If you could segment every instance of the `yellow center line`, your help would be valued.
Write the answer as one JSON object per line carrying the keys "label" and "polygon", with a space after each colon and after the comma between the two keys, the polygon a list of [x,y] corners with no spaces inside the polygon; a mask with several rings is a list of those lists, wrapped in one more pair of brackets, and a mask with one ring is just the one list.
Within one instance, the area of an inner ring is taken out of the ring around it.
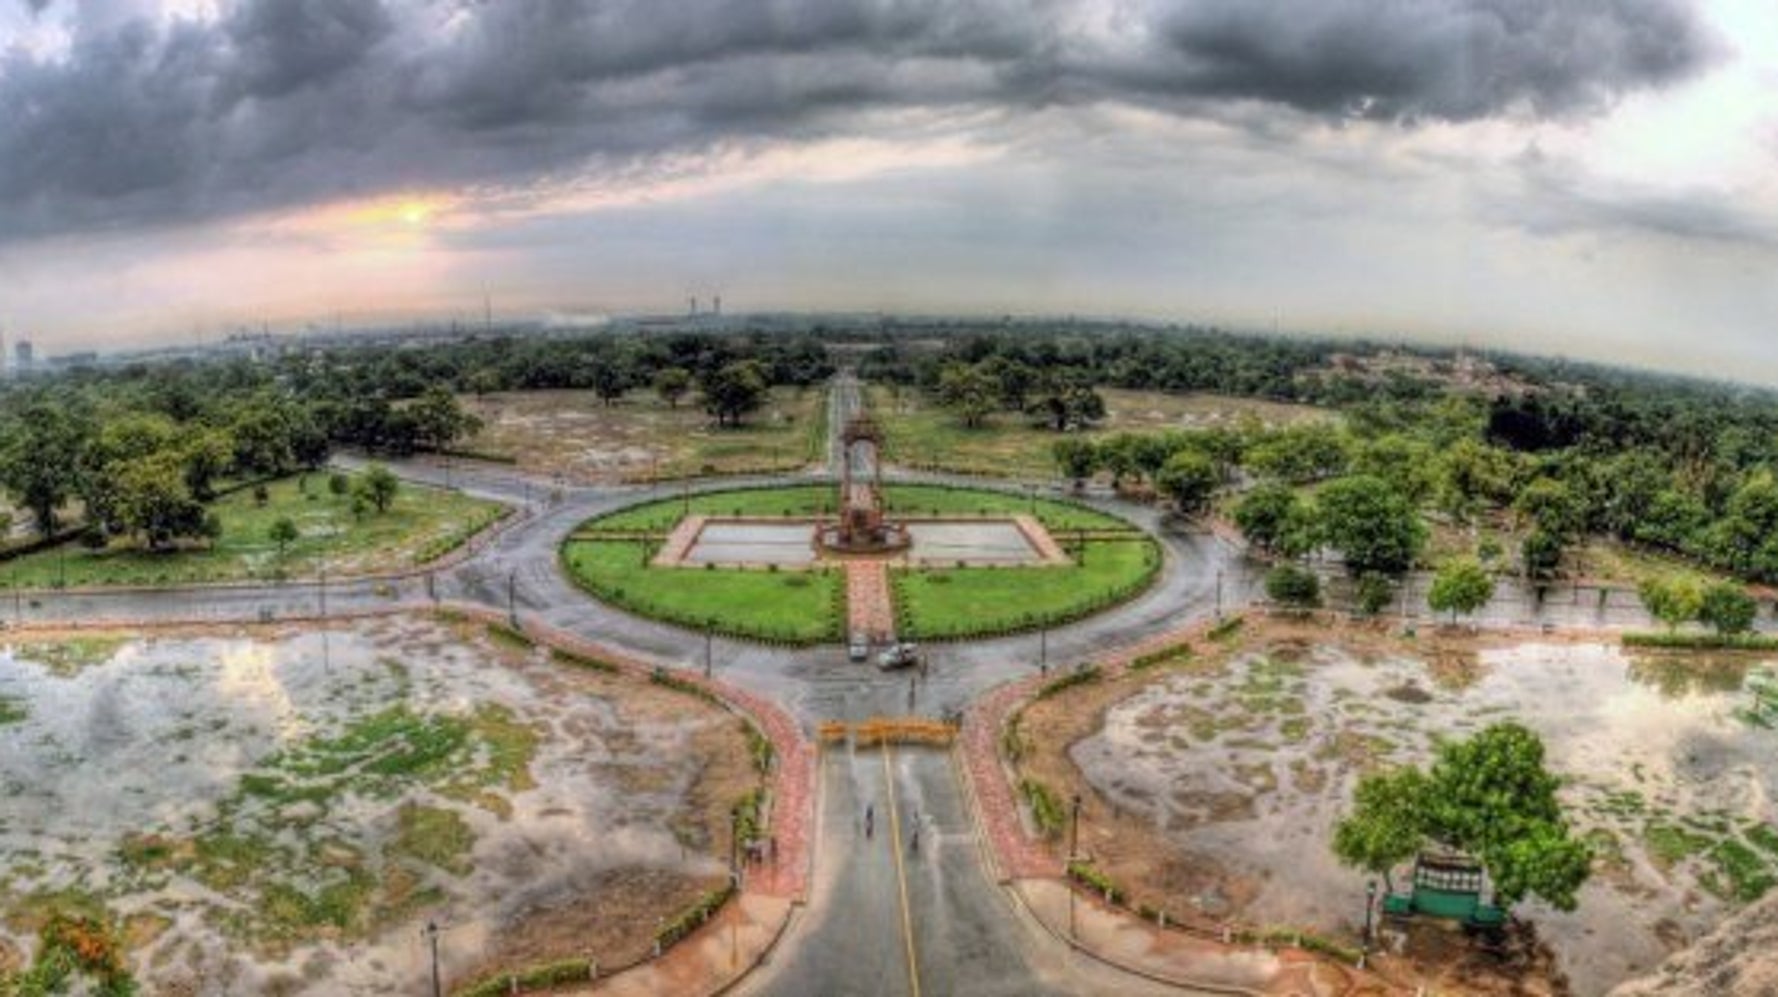
{"label": "yellow center line", "polygon": [[921,992],[919,968],[911,921],[911,912],[901,845],[898,809],[895,796],[893,771],[891,765],[891,746],[886,742],[882,746],[888,797],[888,811],[891,834],[891,842],[899,889],[904,943],[909,975],[910,994],[914,997],[920,997]]}

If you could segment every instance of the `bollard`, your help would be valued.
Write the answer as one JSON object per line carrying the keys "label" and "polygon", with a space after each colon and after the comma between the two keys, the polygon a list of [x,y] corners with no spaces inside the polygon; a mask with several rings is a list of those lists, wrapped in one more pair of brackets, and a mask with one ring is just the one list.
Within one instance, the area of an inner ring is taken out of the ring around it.
{"label": "bollard", "polygon": [[509,985],[509,994],[513,995],[517,995],[521,993],[518,981],[516,976],[509,975],[508,981]]}
{"label": "bollard", "polygon": [[1167,913],[1163,910],[1158,913],[1158,919],[1159,927],[1164,931],[1167,927]]}

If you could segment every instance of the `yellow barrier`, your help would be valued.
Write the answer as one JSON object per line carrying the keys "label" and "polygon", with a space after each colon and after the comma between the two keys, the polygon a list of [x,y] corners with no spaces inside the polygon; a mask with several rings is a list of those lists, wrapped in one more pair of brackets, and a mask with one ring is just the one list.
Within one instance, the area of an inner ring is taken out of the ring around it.
{"label": "yellow barrier", "polygon": [[923,718],[899,718],[877,717],[853,724],[836,721],[825,722],[818,727],[818,737],[824,745],[840,742],[850,738],[856,747],[870,747],[882,744],[949,746],[955,739],[958,731],[955,725]]}

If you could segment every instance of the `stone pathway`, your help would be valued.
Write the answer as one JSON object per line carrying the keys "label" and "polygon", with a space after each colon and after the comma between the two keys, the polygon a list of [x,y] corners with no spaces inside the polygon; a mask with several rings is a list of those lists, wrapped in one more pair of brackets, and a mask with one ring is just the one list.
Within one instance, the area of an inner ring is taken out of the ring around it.
{"label": "stone pathway", "polygon": [[893,640],[896,632],[892,590],[886,561],[876,559],[853,559],[845,562],[848,623],[849,633],[862,633],[874,642],[887,642]]}

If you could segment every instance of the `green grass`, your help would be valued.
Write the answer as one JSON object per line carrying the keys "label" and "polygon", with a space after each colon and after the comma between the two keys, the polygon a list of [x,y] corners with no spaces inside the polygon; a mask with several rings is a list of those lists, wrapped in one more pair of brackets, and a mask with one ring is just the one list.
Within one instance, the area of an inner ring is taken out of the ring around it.
{"label": "green grass", "polygon": [[1059,624],[1104,609],[1144,589],[1159,572],[1159,549],[1148,540],[1116,540],[1087,543],[1084,563],[1061,567],[973,568],[897,570],[892,573],[898,613],[904,633],[920,639],[944,639],[995,634]]}
{"label": "green grass", "polygon": [[22,702],[10,697],[0,696],[0,727],[19,723],[28,718],[29,712]]}
{"label": "green grass", "polygon": [[[224,497],[211,506],[222,522],[222,536],[212,545],[151,553],[122,538],[95,552],[76,542],[26,555],[0,566],[0,585],[38,588],[122,585],[164,585],[317,575],[324,564],[329,574],[349,575],[416,567],[451,551],[504,514],[501,505],[451,492],[404,483],[388,512],[353,515],[350,498],[331,494],[326,472],[282,479],[268,485],[268,502],[260,507],[250,488]],[[281,557],[269,534],[272,523],[286,516],[298,526],[301,535]]]}
{"label": "green grass", "polygon": [[801,643],[838,639],[842,628],[844,577],[837,571],[785,572],[647,567],[643,562],[649,550],[635,541],[570,541],[561,554],[569,576],[597,597],[645,616],[693,627],[713,626],[717,631],[743,637]]}
{"label": "green grass", "polygon": [[[591,520],[580,527],[584,531],[667,533],[687,515],[767,517],[806,517],[822,514],[831,515],[836,503],[836,490],[828,485],[803,485],[688,494],[637,505]],[[885,504],[889,513],[912,517],[1035,514],[1050,530],[1130,531],[1134,527],[1117,517],[1066,502],[977,489],[950,488],[942,485],[885,485]]]}
{"label": "green grass", "polygon": [[411,858],[461,876],[472,871],[468,857],[474,845],[475,834],[464,819],[454,810],[409,803],[399,809],[397,837],[388,846],[389,854]]}
{"label": "green grass", "polygon": [[[997,412],[980,427],[966,429],[956,417],[922,392],[873,384],[867,388],[868,408],[884,429],[889,460],[909,467],[1028,479],[1057,477],[1051,445],[1063,435],[1018,413]],[[1329,411],[1259,400],[1194,393],[1179,394],[1106,388],[1099,390],[1107,405],[1107,418],[1083,435],[1094,440],[1118,432],[1150,432],[1235,424],[1247,416],[1272,425],[1335,419]]]}

